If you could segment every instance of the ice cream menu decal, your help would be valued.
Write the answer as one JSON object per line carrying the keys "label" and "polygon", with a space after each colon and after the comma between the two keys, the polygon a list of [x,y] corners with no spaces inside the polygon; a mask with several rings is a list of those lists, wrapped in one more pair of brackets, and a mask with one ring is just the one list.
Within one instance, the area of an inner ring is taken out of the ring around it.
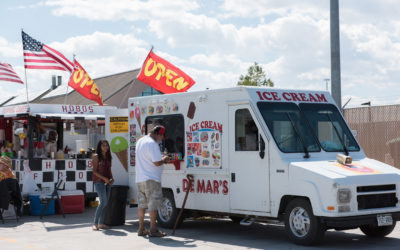
{"label": "ice cream menu decal", "polygon": [[186,134],[186,143],[187,151],[186,149],[187,161],[187,168],[195,168],[204,167],[221,168],[221,148],[222,128],[222,124],[215,121],[210,120],[197,122],[192,123],[196,110],[196,106],[194,102],[190,102],[187,115],[188,121],[188,126]]}
{"label": "ice cream menu decal", "polygon": [[112,139],[110,143],[111,152],[113,152],[117,157],[126,171],[128,170],[127,149],[128,151],[128,142],[123,136],[119,135],[113,135],[111,134],[116,134],[127,133],[128,131],[128,117],[126,116],[114,116],[109,118],[110,129],[110,133],[112,137]]}
{"label": "ice cream menu decal", "polygon": [[130,151],[129,149],[130,155],[130,166],[135,166],[135,156],[136,144],[138,137],[140,137],[142,133],[142,131],[141,126],[142,128],[141,119],[142,113],[139,107],[134,107],[129,113],[129,118],[133,121],[137,120],[137,124],[135,123],[130,124],[129,128],[130,136],[130,141],[129,146],[130,144]]}
{"label": "ice cream menu decal", "polygon": [[191,132],[187,132],[187,167],[189,168],[208,167],[221,168],[221,132],[217,130],[205,128],[206,129],[200,129],[196,131]]}
{"label": "ice cream menu decal", "polygon": [[129,147],[130,157],[130,161],[129,166],[135,166],[135,157],[136,143],[138,139],[145,135],[145,118],[149,115],[162,115],[169,114],[174,112],[178,112],[179,109],[177,103],[162,103],[154,104],[147,106],[135,106],[132,102],[129,114],[130,123],[129,128],[130,138]]}

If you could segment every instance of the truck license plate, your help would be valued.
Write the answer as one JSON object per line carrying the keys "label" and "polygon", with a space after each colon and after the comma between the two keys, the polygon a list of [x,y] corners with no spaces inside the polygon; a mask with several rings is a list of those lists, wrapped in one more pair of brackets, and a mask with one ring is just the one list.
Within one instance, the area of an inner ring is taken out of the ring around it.
{"label": "truck license plate", "polygon": [[378,226],[385,226],[392,225],[393,223],[392,215],[390,214],[379,214],[381,215],[377,215],[377,220]]}

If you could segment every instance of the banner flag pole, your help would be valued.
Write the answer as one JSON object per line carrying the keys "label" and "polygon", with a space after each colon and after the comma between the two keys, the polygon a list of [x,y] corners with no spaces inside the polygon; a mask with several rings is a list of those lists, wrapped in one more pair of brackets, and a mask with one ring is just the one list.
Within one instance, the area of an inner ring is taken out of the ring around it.
{"label": "banner flag pole", "polygon": [[[64,105],[66,105],[67,97],[68,94],[69,80],[68,81],[66,91],[64,99]],[[73,62],[75,62],[75,56],[77,55],[73,54]],[[72,74],[71,72],[70,76],[70,78]]]}
{"label": "banner flag pole", "polygon": [[[24,60],[24,65],[25,79],[26,95],[27,101],[28,106],[29,104],[28,89],[27,74],[25,65],[25,61]],[[21,35],[23,31],[23,30],[22,28],[21,31]],[[23,40],[22,42],[22,48],[23,46]],[[24,52],[24,47],[23,50]]]}

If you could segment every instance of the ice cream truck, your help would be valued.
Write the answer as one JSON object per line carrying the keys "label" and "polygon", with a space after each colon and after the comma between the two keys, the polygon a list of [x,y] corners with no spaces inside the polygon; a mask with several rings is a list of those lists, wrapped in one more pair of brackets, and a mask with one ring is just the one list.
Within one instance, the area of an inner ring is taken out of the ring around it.
{"label": "ice cream truck", "polygon": [[172,161],[164,166],[162,181],[164,199],[158,213],[158,222],[162,227],[173,228],[186,195],[189,191],[184,209],[186,217],[197,215],[217,215],[229,216],[233,221],[247,226],[255,222],[283,222],[288,237],[297,244],[308,245],[321,241],[327,229],[340,230],[358,228],[367,235],[382,237],[391,233],[400,217],[400,170],[381,162],[368,158],[360,147],[331,96],[328,92],[308,90],[293,90],[253,87],[236,87],[232,88],[154,96],[130,98],[128,104],[129,136],[128,167],[130,191],[129,198],[132,203],[136,203],[135,165],[135,143],[154,126],[160,124],[166,127],[166,138],[160,146],[161,153],[171,155]]}

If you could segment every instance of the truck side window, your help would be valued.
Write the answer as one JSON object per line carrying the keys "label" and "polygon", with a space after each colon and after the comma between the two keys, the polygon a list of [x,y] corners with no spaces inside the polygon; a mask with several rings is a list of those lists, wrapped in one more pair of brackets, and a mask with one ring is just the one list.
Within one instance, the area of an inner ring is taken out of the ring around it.
{"label": "truck side window", "polygon": [[163,125],[166,130],[165,138],[161,144],[160,147],[161,152],[176,153],[181,153],[182,157],[184,157],[184,117],[179,114],[172,115],[148,116],[145,121],[146,127],[145,125],[146,130],[145,133],[147,134],[151,128],[157,125]]}
{"label": "truck side window", "polygon": [[248,109],[238,109],[235,113],[235,151],[258,151],[259,149],[258,134],[258,130],[256,125]]}

